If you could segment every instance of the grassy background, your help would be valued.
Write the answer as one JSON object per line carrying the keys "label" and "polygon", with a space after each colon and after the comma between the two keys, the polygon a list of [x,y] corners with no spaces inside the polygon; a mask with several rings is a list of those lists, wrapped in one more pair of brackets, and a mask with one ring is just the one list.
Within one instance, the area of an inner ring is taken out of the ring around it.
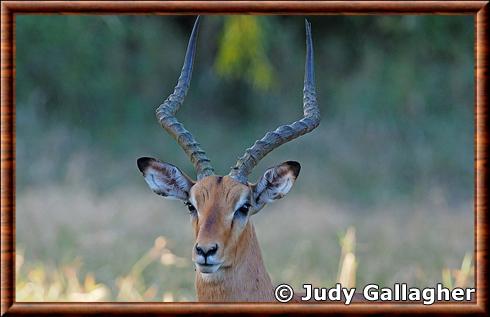
{"label": "grassy background", "polygon": [[[337,281],[342,258],[340,242],[348,227],[355,227],[356,286],[373,283],[389,286],[398,281],[417,286],[428,286],[438,282],[452,283],[446,271],[456,279],[464,255],[473,253],[473,19],[465,16],[411,16],[355,17],[329,16],[312,18],[317,87],[322,119],[319,129],[274,151],[262,161],[251,176],[253,182],[268,167],[286,160],[299,160],[304,168],[290,195],[253,216],[266,263],[274,282],[286,282],[298,288],[305,282],[328,287]],[[151,194],[134,163],[139,156],[153,156],[175,164],[192,176],[195,172],[180,148],[159,126],[154,117],[154,110],[171,91],[178,77],[193,17],[125,16],[21,16],[16,17],[17,223],[18,272],[17,300],[194,300],[193,283],[194,273],[190,257],[192,234],[183,205]],[[245,148],[270,129],[300,117],[304,65],[304,20],[300,17],[233,17],[206,17],[202,20],[193,80],[186,101],[178,116],[205,147],[218,172],[225,174]],[[471,274],[465,283],[473,284]]]}

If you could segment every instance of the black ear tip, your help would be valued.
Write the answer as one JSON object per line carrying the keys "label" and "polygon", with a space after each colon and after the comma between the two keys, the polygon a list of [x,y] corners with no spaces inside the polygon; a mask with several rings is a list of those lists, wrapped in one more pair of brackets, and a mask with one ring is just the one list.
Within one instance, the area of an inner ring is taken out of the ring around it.
{"label": "black ear tip", "polygon": [[148,157],[142,157],[138,159],[137,162],[138,169],[143,173],[145,173],[144,172],[150,163],[153,159]]}
{"label": "black ear tip", "polygon": [[296,178],[299,174],[301,169],[301,166],[299,162],[295,161],[287,161],[286,164],[290,166]]}

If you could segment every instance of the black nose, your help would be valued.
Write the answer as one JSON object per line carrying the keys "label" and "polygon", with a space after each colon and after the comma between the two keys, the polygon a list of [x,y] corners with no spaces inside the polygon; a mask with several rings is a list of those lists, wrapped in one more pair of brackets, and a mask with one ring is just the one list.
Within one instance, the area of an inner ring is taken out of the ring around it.
{"label": "black nose", "polygon": [[206,258],[206,257],[214,255],[217,251],[218,249],[218,245],[216,244],[206,245],[202,245],[196,244],[195,248],[197,254],[202,256]]}

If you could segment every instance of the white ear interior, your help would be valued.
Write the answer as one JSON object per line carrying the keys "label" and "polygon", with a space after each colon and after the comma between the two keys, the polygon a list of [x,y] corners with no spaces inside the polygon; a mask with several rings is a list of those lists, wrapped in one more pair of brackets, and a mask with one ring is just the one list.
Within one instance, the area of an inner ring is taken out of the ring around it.
{"label": "white ear interior", "polygon": [[160,195],[170,199],[188,200],[190,189],[194,183],[176,167],[170,164],[151,159],[144,168],[143,172],[144,178],[151,190]]}
{"label": "white ear interior", "polygon": [[281,166],[274,167],[267,170],[262,177],[255,187],[255,191],[254,195],[256,204],[260,206],[274,201],[279,199],[285,196],[291,189],[296,179],[296,176],[293,171],[286,166],[280,165]]}

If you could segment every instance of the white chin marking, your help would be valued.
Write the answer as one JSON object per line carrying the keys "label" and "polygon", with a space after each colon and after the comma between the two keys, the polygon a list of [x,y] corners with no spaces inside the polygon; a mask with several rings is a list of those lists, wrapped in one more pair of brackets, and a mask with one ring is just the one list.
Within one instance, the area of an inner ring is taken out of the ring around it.
{"label": "white chin marking", "polygon": [[211,273],[199,273],[201,277],[201,279],[205,282],[214,282],[221,281],[222,279],[222,275],[221,271],[217,271],[219,272]]}
{"label": "white chin marking", "polygon": [[196,264],[197,270],[197,271],[200,275],[201,279],[206,282],[208,282],[219,281],[222,277],[222,273],[219,269],[221,265],[217,265],[210,267],[204,267],[197,265]]}

